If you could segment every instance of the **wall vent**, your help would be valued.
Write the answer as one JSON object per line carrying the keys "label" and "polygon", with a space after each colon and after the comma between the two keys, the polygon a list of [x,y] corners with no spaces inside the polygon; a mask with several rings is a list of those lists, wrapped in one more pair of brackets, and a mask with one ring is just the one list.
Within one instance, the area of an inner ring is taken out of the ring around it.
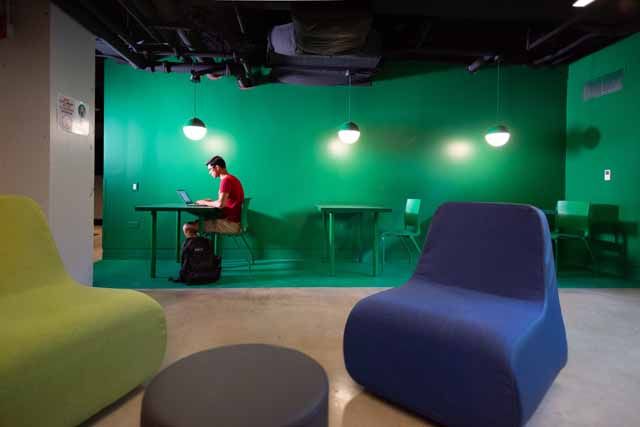
{"label": "wall vent", "polygon": [[623,70],[618,70],[618,71],[605,75],[590,81],[585,84],[583,90],[583,101],[587,101],[591,99],[596,98],[622,90],[623,86]]}

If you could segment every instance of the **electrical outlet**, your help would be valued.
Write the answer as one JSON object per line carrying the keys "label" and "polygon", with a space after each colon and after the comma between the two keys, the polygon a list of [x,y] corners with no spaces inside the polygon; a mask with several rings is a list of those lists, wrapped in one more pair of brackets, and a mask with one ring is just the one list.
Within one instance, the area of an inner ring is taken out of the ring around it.
{"label": "electrical outlet", "polygon": [[132,191],[137,192],[139,189],[139,182],[138,184],[137,182],[132,184]]}
{"label": "electrical outlet", "polygon": [[610,169],[605,169],[604,172],[604,181],[611,181],[612,178],[611,171]]}

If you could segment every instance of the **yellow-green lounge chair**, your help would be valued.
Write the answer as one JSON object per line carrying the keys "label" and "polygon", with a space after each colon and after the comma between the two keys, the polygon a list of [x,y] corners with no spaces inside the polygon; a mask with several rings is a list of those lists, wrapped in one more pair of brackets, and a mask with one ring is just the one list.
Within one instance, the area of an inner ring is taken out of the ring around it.
{"label": "yellow-green lounge chair", "polygon": [[166,345],[166,323],[162,307],[151,298],[138,292],[94,288],[78,284],[66,272],[43,214],[34,201],[22,196],[0,196],[0,426],[76,426],[149,378],[159,369],[164,357]]}

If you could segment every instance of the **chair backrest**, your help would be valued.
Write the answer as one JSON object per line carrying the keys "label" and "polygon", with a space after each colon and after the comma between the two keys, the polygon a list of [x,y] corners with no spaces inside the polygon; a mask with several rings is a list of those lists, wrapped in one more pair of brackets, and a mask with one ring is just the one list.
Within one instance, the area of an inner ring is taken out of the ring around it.
{"label": "chair backrest", "polygon": [[421,259],[411,282],[425,281],[508,297],[532,300],[540,300],[544,298],[549,288],[556,285],[555,270],[547,220],[539,209],[526,205],[475,203],[447,203],[439,207],[432,220]]}
{"label": "chair backrest", "polygon": [[404,219],[404,229],[414,232],[420,232],[419,215],[421,203],[421,199],[407,199],[405,208]]}
{"label": "chair backrest", "polygon": [[46,219],[41,209],[33,200],[23,196],[0,195],[0,295],[21,291],[42,286],[66,282],[69,277],[66,272],[49,229]]}
{"label": "chair backrest", "polygon": [[241,231],[245,233],[248,229],[248,215],[251,198],[244,198],[241,209]]}
{"label": "chair backrest", "polygon": [[589,232],[589,226],[591,206],[589,202],[561,200],[557,202],[556,210],[555,227],[559,232],[578,234],[588,236]]}

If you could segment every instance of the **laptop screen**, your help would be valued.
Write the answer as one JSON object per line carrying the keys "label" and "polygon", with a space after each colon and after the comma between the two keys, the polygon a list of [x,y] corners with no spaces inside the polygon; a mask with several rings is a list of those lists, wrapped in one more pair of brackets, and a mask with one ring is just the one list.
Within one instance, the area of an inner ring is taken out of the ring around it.
{"label": "laptop screen", "polygon": [[178,194],[186,204],[191,204],[193,203],[189,196],[185,190],[176,190]]}

